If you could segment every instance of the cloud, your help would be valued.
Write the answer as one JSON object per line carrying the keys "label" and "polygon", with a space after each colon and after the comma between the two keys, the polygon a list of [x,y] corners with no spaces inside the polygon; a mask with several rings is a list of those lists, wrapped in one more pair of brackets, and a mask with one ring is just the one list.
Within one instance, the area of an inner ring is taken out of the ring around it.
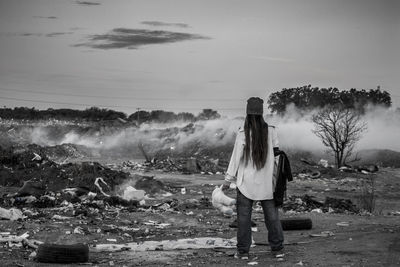
{"label": "cloud", "polygon": [[89,37],[89,41],[85,43],[74,45],[77,46],[85,46],[93,48],[102,49],[109,49],[122,48],[135,49],[140,46],[154,44],[172,43],[190,40],[207,39],[211,38],[200,35],[188,33],[175,32],[167,31],[157,31],[141,29],[135,29],[117,28],[106,34],[93,35]]}
{"label": "cloud", "polygon": [[97,2],[81,1],[76,1],[77,4],[84,5],[88,6],[101,5],[101,4]]}
{"label": "cloud", "polygon": [[46,33],[46,37],[53,37],[61,35],[72,34],[72,32],[56,32],[47,34]]}
{"label": "cloud", "polygon": [[188,24],[182,23],[169,23],[157,21],[144,21],[140,23],[147,25],[160,27],[164,26],[179,27],[184,28],[188,28],[189,26]]}
{"label": "cloud", "polygon": [[34,36],[39,37],[43,35],[40,33],[22,33],[18,35],[23,36]]}
{"label": "cloud", "polygon": [[58,19],[58,17],[54,16],[47,16],[49,17],[41,16],[34,16],[35,18],[50,19]]}

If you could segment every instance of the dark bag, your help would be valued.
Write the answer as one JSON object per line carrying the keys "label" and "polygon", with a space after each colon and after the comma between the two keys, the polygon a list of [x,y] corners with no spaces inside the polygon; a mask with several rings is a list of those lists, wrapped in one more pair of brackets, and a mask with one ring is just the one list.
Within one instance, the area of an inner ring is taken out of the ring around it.
{"label": "dark bag", "polygon": [[274,155],[279,157],[277,170],[277,174],[275,190],[274,195],[274,201],[276,206],[279,207],[283,205],[284,197],[286,192],[287,186],[287,181],[292,181],[293,177],[291,171],[290,163],[286,153],[280,150],[274,150]]}

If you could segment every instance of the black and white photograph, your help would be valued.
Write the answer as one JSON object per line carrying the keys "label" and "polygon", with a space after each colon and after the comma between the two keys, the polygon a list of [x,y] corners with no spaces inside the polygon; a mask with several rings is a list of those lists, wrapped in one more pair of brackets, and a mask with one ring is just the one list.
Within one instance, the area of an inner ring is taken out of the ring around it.
{"label": "black and white photograph", "polygon": [[20,267],[63,266],[129,267],[134,266],[310,266],[367,267],[400,265],[400,0],[35,0],[0,0],[0,266]]}

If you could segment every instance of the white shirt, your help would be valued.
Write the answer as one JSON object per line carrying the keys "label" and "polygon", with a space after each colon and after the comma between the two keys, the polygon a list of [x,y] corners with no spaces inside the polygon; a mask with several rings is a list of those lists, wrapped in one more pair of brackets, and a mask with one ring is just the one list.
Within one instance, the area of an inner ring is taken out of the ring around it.
{"label": "white shirt", "polygon": [[236,184],[241,193],[248,198],[254,200],[264,200],[273,199],[273,194],[275,186],[274,172],[275,162],[273,147],[277,147],[279,146],[276,132],[274,127],[270,126],[268,128],[268,149],[266,162],[263,168],[259,170],[254,166],[251,154],[247,166],[245,163],[244,156],[245,134],[243,129],[239,129],[236,138],[234,147],[228,168],[225,176],[225,180]]}

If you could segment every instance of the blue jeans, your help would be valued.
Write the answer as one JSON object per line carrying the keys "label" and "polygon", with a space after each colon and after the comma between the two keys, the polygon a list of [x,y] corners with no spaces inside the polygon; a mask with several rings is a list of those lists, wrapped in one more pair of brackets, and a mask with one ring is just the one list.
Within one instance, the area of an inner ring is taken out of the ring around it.
{"label": "blue jeans", "polygon": [[[251,245],[252,240],[251,223],[251,218],[252,212],[253,200],[249,199],[245,196],[237,188],[237,219],[238,223],[237,240],[237,249],[239,253],[248,253]],[[278,213],[278,209],[275,205],[273,198],[272,200],[264,200],[260,201],[263,210],[265,222],[268,232],[268,240],[272,251],[278,251],[283,249],[283,245],[284,239],[283,232],[281,224]]]}

